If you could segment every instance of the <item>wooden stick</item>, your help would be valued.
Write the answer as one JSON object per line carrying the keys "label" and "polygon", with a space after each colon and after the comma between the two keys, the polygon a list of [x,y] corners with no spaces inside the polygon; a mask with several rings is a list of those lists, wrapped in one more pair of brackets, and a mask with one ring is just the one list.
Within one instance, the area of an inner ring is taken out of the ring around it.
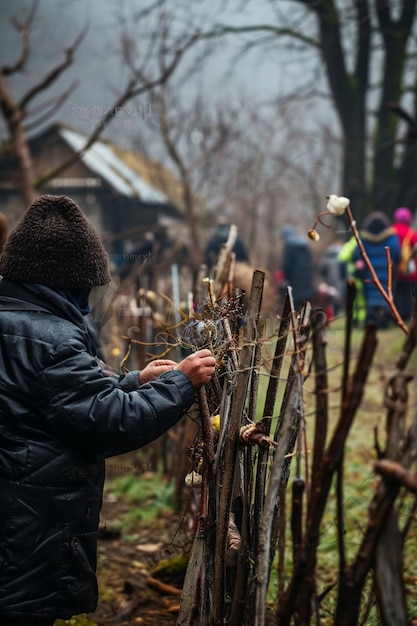
{"label": "wooden stick", "polygon": [[181,596],[182,590],[171,585],[165,583],[149,575],[146,580],[147,586],[165,595],[170,595]]}

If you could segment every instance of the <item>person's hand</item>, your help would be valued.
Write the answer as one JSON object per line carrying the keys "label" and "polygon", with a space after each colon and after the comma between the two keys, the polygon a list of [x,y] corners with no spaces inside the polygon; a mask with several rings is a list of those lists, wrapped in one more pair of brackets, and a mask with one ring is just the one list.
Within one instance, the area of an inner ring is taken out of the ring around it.
{"label": "person's hand", "polygon": [[152,361],[142,369],[140,373],[139,380],[140,384],[144,384],[152,381],[159,377],[162,374],[173,369],[177,366],[177,363],[174,361],[166,359],[157,359],[159,360]]}
{"label": "person's hand", "polygon": [[215,370],[215,366],[216,362],[210,350],[206,349],[201,349],[187,357],[176,366],[176,368],[186,374],[193,386],[197,389],[210,382]]}

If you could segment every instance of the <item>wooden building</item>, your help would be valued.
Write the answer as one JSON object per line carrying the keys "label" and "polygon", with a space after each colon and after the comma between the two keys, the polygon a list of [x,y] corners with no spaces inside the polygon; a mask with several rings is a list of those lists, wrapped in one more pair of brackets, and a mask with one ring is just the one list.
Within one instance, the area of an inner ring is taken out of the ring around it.
{"label": "wooden building", "polygon": [[[73,164],[63,170],[39,188],[40,193],[63,194],[68,195],[78,203],[101,235],[109,252],[113,258],[128,252],[145,233],[171,227],[175,230],[184,225],[182,211],[180,207],[180,185],[173,175],[159,163],[134,152],[123,150],[105,140],[98,140],[86,151],[82,153],[87,137],[78,131],[60,124],[54,124],[29,141],[36,180],[40,178],[73,155],[80,153],[80,158]],[[0,209],[8,218],[10,229],[14,226],[25,209],[20,194],[18,172],[15,160],[4,149],[0,154]]]}

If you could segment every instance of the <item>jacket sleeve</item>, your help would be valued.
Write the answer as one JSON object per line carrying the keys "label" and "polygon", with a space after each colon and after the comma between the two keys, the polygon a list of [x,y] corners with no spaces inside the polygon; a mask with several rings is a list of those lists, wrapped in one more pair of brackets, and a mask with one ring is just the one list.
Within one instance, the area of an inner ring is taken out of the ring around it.
{"label": "jacket sleeve", "polygon": [[59,346],[33,381],[33,396],[37,409],[47,421],[50,428],[56,436],[68,444],[106,456],[112,456],[140,448],[160,436],[175,424],[191,406],[194,400],[194,390],[187,376],[179,370],[173,370],[164,374],[155,381],[139,386],[136,372],[120,378],[104,376],[94,358],[86,352],[84,346],[76,341]]}
{"label": "jacket sleeve", "polygon": [[138,390],[140,388],[139,377],[140,371],[132,371],[128,373],[119,377],[118,380],[118,384],[119,388],[126,392]]}

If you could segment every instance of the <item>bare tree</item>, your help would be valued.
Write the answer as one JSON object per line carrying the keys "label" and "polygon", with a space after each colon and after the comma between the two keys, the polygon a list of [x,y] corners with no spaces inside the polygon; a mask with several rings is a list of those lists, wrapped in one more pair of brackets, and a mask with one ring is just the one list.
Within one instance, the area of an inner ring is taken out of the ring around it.
{"label": "bare tree", "polygon": [[[305,66],[304,79],[298,87],[298,97],[311,98],[324,94],[318,88],[315,64],[322,63],[331,97],[340,124],[343,140],[343,161],[341,187],[359,210],[359,217],[371,208],[388,212],[413,184],[413,168],[406,165],[407,160],[416,158],[410,149],[410,142],[414,142],[414,135],[409,134],[405,148],[398,143],[400,127],[399,118],[391,108],[391,103],[401,104],[410,93],[415,95],[416,73],[412,38],[416,28],[416,0],[404,0],[394,3],[384,0],[357,0],[352,3],[343,3],[336,0],[293,0],[289,3],[266,0],[262,8],[269,8],[275,19],[258,22],[252,13],[245,24],[226,23],[221,14],[213,28],[207,28],[204,36],[209,38],[242,37],[241,54],[260,48],[278,56],[279,51],[298,57]],[[413,193],[410,202],[417,202],[417,194]],[[245,2],[244,7],[251,7],[251,2]],[[410,117],[415,118],[417,112],[413,111]]]}
{"label": "bare tree", "polygon": [[[31,42],[31,33],[39,0],[34,0],[29,12],[20,20],[16,18],[11,21],[21,37],[21,52],[15,62],[0,67],[0,108],[8,134],[9,151],[16,157],[20,175],[22,197],[25,204],[30,203],[36,195],[38,189],[50,179],[74,163],[99,137],[114,117],[114,112],[119,110],[125,103],[154,88],[168,81],[186,52],[200,36],[195,28],[190,35],[182,33],[171,33],[169,28],[170,16],[164,11],[159,12],[158,30],[154,31],[153,36],[148,42],[148,48],[138,53],[135,38],[127,32],[121,34],[121,48],[123,65],[128,74],[125,87],[118,92],[113,106],[109,107],[100,122],[92,131],[80,153],[73,155],[63,163],[56,164],[36,181],[28,141],[28,126],[34,114],[38,116],[37,122],[44,120],[68,97],[73,87],[73,84],[58,96],[48,99],[40,104],[38,98],[46,95],[48,91],[75,61],[76,52],[87,34],[87,27],[80,31],[74,39],[72,44],[63,52],[63,59],[47,72],[19,98],[15,97],[10,81],[11,76],[23,72],[32,53]],[[52,50],[50,56],[56,56],[56,50]],[[36,104],[32,110],[28,107]]]}
{"label": "bare tree", "polygon": [[[31,203],[35,196],[33,166],[28,144],[28,138],[25,124],[29,107],[40,94],[46,91],[73,62],[75,52],[81,43],[86,32],[79,33],[73,42],[63,54],[63,59],[48,72],[19,99],[15,98],[8,81],[11,76],[23,71],[30,55],[30,31],[35,15],[38,3],[37,1],[32,4],[30,12],[21,20],[16,18],[12,20],[13,26],[21,34],[21,50],[20,54],[13,64],[0,66],[0,106],[3,118],[9,135],[10,149],[17,159],[20,175],[22,196],[25,204]],[[68,91],[42,107],[50,113],[60,100],[70,92]]]}
{"label": "bare tree", "polygon": [[183,238],[188,242],[191,264],[196,272],[203,261],[203,251],[207,238],[200,228],[217,218],[219,204],[224,209],[225,201],[219,173],[224,169],[228,157],[240,139],[240,132],[236,124],[236,119],[229,107],[219,104],[215,107],[207,107],[201,94],[182,102],[178,98],[179,87],[176,83],[171,85],[166,84],[153,91],[153,98],[155,113],[152,119],[152,136],[156,141],[143,141],[141,137],[137,137],[137,144],[142,152],[148,153],[153,150],[150,144],[157,143],[162,147],[164,160],[170,164],[178,180],[180,188],[180,201],[184,210],[187,226],[187,233],[183,233]]}

